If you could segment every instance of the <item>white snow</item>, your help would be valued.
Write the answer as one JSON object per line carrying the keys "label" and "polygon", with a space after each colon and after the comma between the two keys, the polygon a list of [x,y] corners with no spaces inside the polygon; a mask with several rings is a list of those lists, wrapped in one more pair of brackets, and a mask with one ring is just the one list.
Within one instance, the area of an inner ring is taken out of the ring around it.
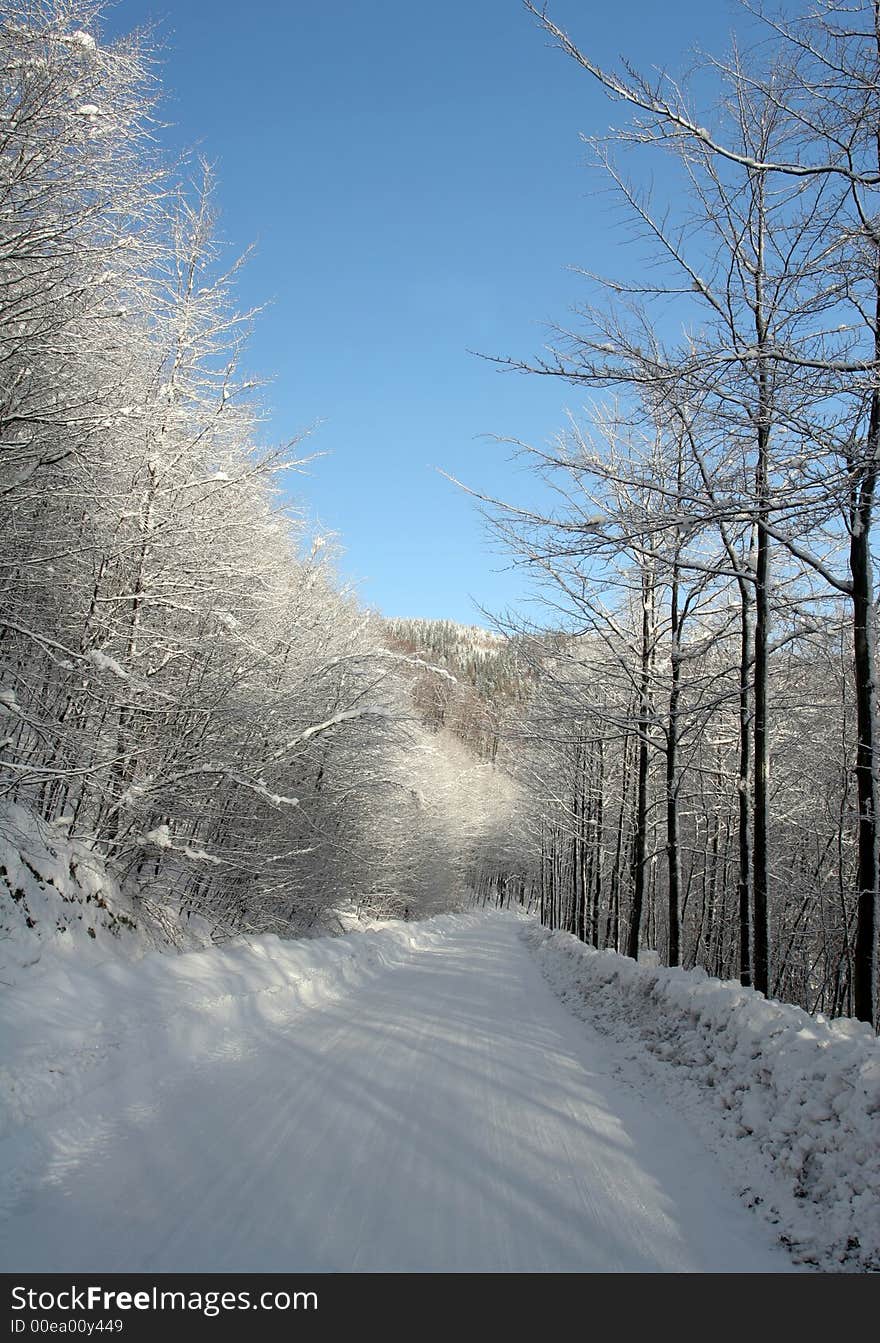
{"label": "white snow", "polygon": [[446,669],[435,665],[417,657],[398,654],[388,649],[376,649],[375,656],[390,660],[402,665],[408,665],[428,672],[438,677],[454,684],[458,684],[458,679]]}
{"label": "white snow", "polygon": [[615,1052],[584,1029],[556,998],[519,936],[518,918],[460,915],[301,944],[269,937],[179,956],[149,955],[136,964],[113,961],[27,982],[4,995],[5,1137],[0,1142],[0,1169],[9,1172],[0,1195],[0,1256],[8,1271],[331,1271],[430,1270],[786,1271],[792,1264],[764,1223],[741,1205],[712,1155],[673,1109],[636,1093],[614,1076]]}
{"label": "white snow", "polygon": [[129,679],[127,672],[117,660],[97,649],[87,651],[86,658],[98,671],[108,671],[120,679],[125,680]]}
{"label": "white snow", "polygon": [[21,711],[16,698],[14,690],[10,687],[2,687],[0,690],[0,712],[8,713],[14,715],[20,715]]}
{"label": "white snow", "polygon": [[194,860],[207,862],[216,866],[223,866],[223,860],[216,856],[202,849],[197,849],[185,844],[182,849],[178,850],[188,857]]}
{"label": "white snow", "polygon": [[34,967],[52,964],[57,969],[82,957],[86,963],[99,946],[103,955],[118,955],[130,933],[130,908],[98,858],[86,846],[70,840],[66,833],[71,818],[63,817],[53,826],[39,820],[25,807],[4,801],[0,805],[0,990],[34,974]]}
{"label": "white snow", "polygon": [[163,823],[144,835],[144,842],[164,850],[171,849],[172,845],[169,824]]}
{"label": "white snow", "polygon": [[145,834],[142,841],[144,845],[150,845],[162,850],[176,852],[197,861],[205,861],[217,866],[222,866],[222,859],[202,849],[194,848],[188,844],[180,845],[175,845],[172,838],[169,825],[164,823]]}
{"label": "white snow", "polygon": [[95,52],[97,46],[95,38],[91,35],[82,30],[78,30],[68,36],[62,36],[60,40],[67,44],[79,47],[90,54]]}
{"label": "white snow", "polygon": [[205,946],[212,941],[209,925],[197,917],[182,921],[175,906],[155,904],[144,892],[136,896],[124,895],[99,854],[67,833],[74,818],[64,814],[50,824],[36,817],[24,804],[0,801],[0,990],[25,982],[66,975],[71,968],[87,976],[99,961],[138,958],[159,948]]}
{"label": "white snow", "polygon": [[530,926],[524,936],[535,952],[547,979],[569,1007],[607,1040],[617,1044],[620,1072],[635,1086],[680,1107],[736,1178],[746,1201],[760,1210],[790,1245],[796,1260],[826,1269],[880,1269],[880,1043],[869,1025],[850,1019],[830,1020],[772,1000],[737,983],[712,979],[702,970],[669,969],[636,962],[609,951],[597,952],[569,934]]}

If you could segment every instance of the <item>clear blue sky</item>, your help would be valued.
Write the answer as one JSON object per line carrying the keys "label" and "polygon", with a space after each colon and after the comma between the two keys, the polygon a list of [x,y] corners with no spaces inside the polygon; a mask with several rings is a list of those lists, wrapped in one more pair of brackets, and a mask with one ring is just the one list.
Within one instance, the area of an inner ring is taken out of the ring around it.
{"label": "clear blue sky", "polygon": [[[624,118],[583,73],[551,45],[516,0],[121,0],[106,21],[111,34],[154,22],[161,39],[168,149],[193,146],[217,164],[221,232],[233,251],[257,244],[239,287],[242,306],[269,301],[251,348],[251,367],[271,378],[269,438],[282,441],[315,424],[311,448],[326,454],[295,487],[300,500],[343,544],[342,572],[368,604],[387,613],[480,621],[473,599],[493,611],[519,603],[527,587],[489,541],[473,504],[435,471],[438,466],[481,489],[518,501],[528,498],[530,479],[487,434],[545,442],[562,427],[565,407],[578,408],[577,391],[553,380],[500,372],[468,351],[529,357],[541,349],[549,320],[564,320],[583,290],[570,265],[624,274],[635,263],[596,170],[589,167],[579,133],[596,134]],[[667,5],[634,0],[615,6],[593,0],[553,0],[548,11],[582,46],[607,65],[626,54],[637,66],[681,69],[694,45],[720,50],[740,16],[730,0],[683,0]]]}

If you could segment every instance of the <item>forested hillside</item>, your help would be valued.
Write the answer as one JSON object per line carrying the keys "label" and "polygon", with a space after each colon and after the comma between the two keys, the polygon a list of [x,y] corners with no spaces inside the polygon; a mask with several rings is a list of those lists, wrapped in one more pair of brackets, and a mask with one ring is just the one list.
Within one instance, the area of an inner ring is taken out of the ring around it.
{"label": "forested hillside", "polygon": [[[413,688],[414,705],[428,727],[444,727],[484,758],[494,761],[497,757],[499,724],[505,711],[525,703],[530,689],[530,669],[517,640],[476,626],[462,626],[450,621],[410,619],[386,619],[384,626],[391,647],[412,655],[428,664]],[[431,673],[430,667],[449,673],[440,677]]]}

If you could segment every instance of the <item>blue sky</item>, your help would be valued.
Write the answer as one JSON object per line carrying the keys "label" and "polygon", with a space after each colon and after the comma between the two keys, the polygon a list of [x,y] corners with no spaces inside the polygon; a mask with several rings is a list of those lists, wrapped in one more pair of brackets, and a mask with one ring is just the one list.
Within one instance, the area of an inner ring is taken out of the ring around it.
{"label": "blue sky", "polygon": [[[278,442],[314,426],[309,449],[326,454],[292,484],[295,495],[344,546],[341,570],[366,603],[387,613],[482,622],[474,602],[494,611],[522,604],[528,585],[490,541],[472,503],[437,473],[438,467],[491,494],[524,502],[535,486],[492,435],[545,443],[563,426],[565,409],[580,407],[576,390],[554,380],[500,372],[468,351],[529,357],[541,349],[549,320],[564,321],[584,290],[571,265],[625,275],[637,261],[578,134],[599,134],[624,117],[580,70],[551,46],[517,0],[163,0],[119,0],[106,21],[111,34],[154,23],[160,42],[168,148],[194,147],[217,165],[221,233],[233,253],[257,245],[238,287],[242,306],[268,302],[251,344],[251,367],[270,378],[268,438]],[[548,11],[597,60],[682,69],[694,45],[718,51],[739,19],[737,6],[724,0],[683,0],[668,6],[636,0],[616,6],[594,0],[555,0]]]}

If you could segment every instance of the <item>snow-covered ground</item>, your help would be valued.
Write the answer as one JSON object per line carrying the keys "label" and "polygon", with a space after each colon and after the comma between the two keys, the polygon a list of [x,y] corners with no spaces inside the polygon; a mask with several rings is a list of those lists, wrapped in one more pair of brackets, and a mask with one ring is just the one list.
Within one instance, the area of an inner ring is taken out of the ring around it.
{"label": "snow-covered ground", "polygon": [[329,940],[287,944],[270,937],[197,952],[53,967],[5,992],[3,1006],[5,1136],[0,1141],[0,1168],[8,1172],[0,1205],[0,1261],[6,1270],[102,1271],[529,1270],[778,1271],[792,1267],[772,1228],[743,1206],[723,1167],[676,1109],[648,1091],[641,1095],[618,1075],[620,1047],[585,1028],[559,1001],[521,937],[522,920],[497,914],[452,916]]}
{"label": "snow-covered ground", "polygon": [[23,805],[4,800],[0,802],[0,990],[70,966],[80,971],[86,965],[124,958],[137,959],[150,951],[160,949],[193,949],[211,943],[211,929],[204,919],[182,919],[172,904],[152,900],[147,891],[125,894],[99,854],[69,834],[70,817],[47,823]]}
{"label": "snow-covered ground", "polygon": [[63,1113],[78,1097],[99,1087],[109,1087],[134,1070],[159,1084],[166,1072],[224,1058],[256,1025],[261,1033],[362,986],[443,937],[444,928],[456,926],[455,915],[428,923],[394,924],[377,931],[314,940],[284,941],[271,934],[185,954],[147,953],[134,963],[122,959],[40,964],[41,973],[0,995],[0,1140],[43,1116]]}
{"label": "snow-covered ground", "polygon": [[612,952],[596,952],[565,932],[551,933],[531,923],[523,932],[551,986],[612,1055],[616,1074],[643,1095],[659,1096],[681,1112],[719,1156],[723,1170],[735,1179],[744,1200],[762,1215],[790,1247],[795,1261],[827,1269],[880,1269],[880,1042],[869,1026],[850,1019],[829,1021],[732,983],[711,978],[702,970],[674,970],[636,963]]}

